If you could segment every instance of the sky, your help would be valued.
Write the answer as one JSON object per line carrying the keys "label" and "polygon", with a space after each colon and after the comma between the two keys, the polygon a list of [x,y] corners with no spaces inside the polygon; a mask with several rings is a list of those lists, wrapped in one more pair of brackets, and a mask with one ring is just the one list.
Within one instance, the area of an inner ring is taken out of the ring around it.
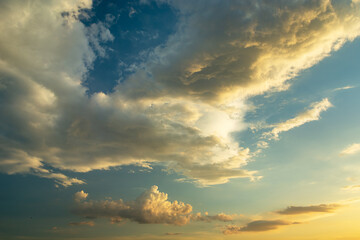
{"label": "sky", "polygon": [[360,113],[359,109],[360,97],[360,0],[278,0],[200,1],[146,0],[126,1],[104,0],[0,0],[0,239],[139,240],[191,240],[196,239],[219,240],[229,239],[260,240],[357,240],[360,235]]}

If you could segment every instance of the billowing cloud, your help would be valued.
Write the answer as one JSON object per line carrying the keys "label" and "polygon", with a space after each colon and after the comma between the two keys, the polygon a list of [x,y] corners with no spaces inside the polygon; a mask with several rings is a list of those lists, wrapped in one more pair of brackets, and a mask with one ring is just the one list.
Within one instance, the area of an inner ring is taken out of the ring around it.
{"label": "billowing cloud", "polygon": [[352,155],[360,152],[360,144],[358,143],[354,143],[344,149],[340,153],[341,156]]}
{"label": "billowing cloud", "polygon": [[222,213],[215,215],[210,215],[206,212],[203,216],[199,213],[195,214],[192,213],[192,206],[176,200],[172,202],[168,200],[168,194],[159,191],[157,186],[153,186],[135,200],[126,202],[121,199],[116,201],[112,200],[98,201],[80,201],[77,199],[84,200],[88,195],[82,191],[75,194],[75,202],[76,204],[72,212],[77,215],[89,218],[108,218],[113,223],[120,223],[127,220],[145,224],[162,224],[183,225],[187,224],[191,221],[205,221],[203,222],[220,221],[226,222],[232,220],[233,216]]}
{"label": "billowing cloud", "polygon": [[[242,148],[231,136],[231,132],[245,130],[244,116],[247,110],[246,98],[266,92],[285,90],[289,85],[288,81],[302,70],[310,67],[360,34],[359,3],[346,2],[336,3],[329,0],[276,2],[248,1],[232,1],[225,4],[221,1],[163,1],[178,12],[178,22],[174,32],[165,43],[150,51],[149,56],[133,74],[123,81],[110,94],[98,93],[88,96],[82,84],[97,57],[106,56],[106,43],[115,39],[104,23],[98,22],[94,25],[86,26],[78,19],[86,17],[92,6],[91,1],[80,0],[74,1],[32,1],[8,0],[0,2],[0,30],[7,33],[0,35],[0,111],[4,117],[0,121],[0,171],[9,174],[28,173],[55,180],[64,186],[84,182],[49,170],[47,166],[56,171],[66,170],[85,172],[97,169],[108,169],[115,166],[134,164],[147,166],[155,161],[204,186],[223,183],[235,178],[258,179],[257,171],[248,171],[244,168],[252,155],[247,148]],[[324,99],[309,112],[290,122],[277,126],[273,136],[305,122],[318,119],[320,113],[331,105]]]}
{"label": "billowing cloud", "polygon": [[337,204],[319,204],[321,205],[302,206],[290,206],[283,210],[277,211],[276,213],[284,215],[297,215],[301,214],[320,213],[331,213],[335,211],[343,205]]}
{"label": "billowing cloud", "polygon": [[[272,90],[284,90],[288,88],[287,80],[296,76],[301,70],[311,67],[335,50],[339,49],[346,41],[354,39],[359,33],[359,20],[358,7],[357,3],[347,2],[335,3],[329,0],[273,2],[259,1],[232,1],[225,4],[221,1],[205,1],[187,2],[171,1],[162,1],[179,10],[180,18],[176,33],[170,37],[166,44],[157,48],[152,59],[148,62],[147,69],[153,75],[152,79],[142,79],[140,73],[135,78],[121,86],[123,92],[135,97],[151,97],[169,95],[199,99],[217,104],[221,101],[232,100],[238,96],[243,97],[260,94]],[[148,87],[151,80],[152,87],[153,91],[149,91]],[[142,84],[147,87],[141,88]]]}
{"label": "billowing cloud", "polygon": [[89,201],[79,202],[74,209],[73,212],[78,215],[90,218],[100,218],[100,217],[119,220],[122,219],[128,219],[140,223],[156,223],[180,225],[187,224],[190,220],[192,209],[191,205],[176,201],[172,202],[168,201],[168,195],[165,193],[159,192],[157,186],[153,186],[148,190],[146,191],[134,201],[125,202],[121,199],[117,201],[108,200],[104,201]]}
{"label": "billowing cloud", "polygon": [[243,232],[258,232],[274,230],[282,226],[290,225],[295,224],[299,224],[299,222],[289,222],[281,220],[255,220],[257,221],[252,221],[241,227],[234,225],[230,225],[226,226],[226,229],[222,232],[225,234],[235,234]]}
{"label": "billowing cloud", "polygon": [[[84,26],[77,21],[83,10],[91,8],[91,1],[45,1],[41,2],[23,1],[0,1],[0,30],[8,33],[0,35],[0,110],[2,114],[0,125],[0,171],[11,174],[22,173],[28,173],[47,178],[53,178],[60,184],[66,186],[76,183],[85,183],[81,180],[69,178],[63,174],[50,171],[44,167],[45,160],[41,152],[54,156],[57,150],[56,143],[55,130],[62,113],[60,105],[71,102],[77,98],[70,97],[85,93],[78,88],[82,75],[94,59],[94,55],[88,44],[84,31]],[[65,100],[67,97],[70,101]]]}
{"label": "billowing cloud", "polygon": [[308,122],[319,120],[321,112],[325,111],[332,106],[332,105],[327,98],[326,98],[319,102],[313,103],[309,109],[301,113],[293,118],[280,123],[274,124],[273,129],[269,132],[265,133],[265,136],[270,136],[270,138],[275,138],[276,140],[279,136],[279,133],[283,132],[288,131],[293,128],[298,127]]}

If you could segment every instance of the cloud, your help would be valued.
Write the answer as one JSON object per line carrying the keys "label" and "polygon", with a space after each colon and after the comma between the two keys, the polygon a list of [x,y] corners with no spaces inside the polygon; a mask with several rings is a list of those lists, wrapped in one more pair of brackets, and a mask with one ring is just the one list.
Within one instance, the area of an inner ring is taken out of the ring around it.
{"label": "cloud", "polygon": [[[102,45],[102,43],[104,43],[115,40],[114,39],[114,37],[104,23],[100,22],[96,23],[94,23],[90,25],[87,29],[87,35],[89,42],[93,48],[100,57],[104,57],[106,56],[107,48]],[[106,21],[108,21],[108,18],[106,18]]]}
{"label": "cloud", "polygon": [[[328,0],[304,1],[274,2],[269,3],[261,1],[234,1],[225,4],[221,1],[199,1],[193,2],[165,1],[179,11],[180,17],[176,33],[170,37],[166,44],[158,47],[147,64],[147,70],[152,73],[153,79],[134,78],[120,86],[125,92],[134,97],[144,96],[149,97],[168,95],[187,97],[215,103],[232,99],[237,96],[245,97],[261,94],[267,91],[284,90],[289,87],[288,80],[294,78],[302,70],[310,67],[329,55],[333,51],[339,49],[346,41],[353,40],[359,33],[359,27],[357,5],[351,2],[336,4]],[[154,92],[148,90],[146,82],[152,80]],[[142,89],[131,87],[135,85],[140,87],[139,81],[146,85]]]}
{"label": "cloud", "polygon": [[300,214],[319,213],[331,213],[335,211],[343,205],[337,204],[319,204],[321,205],[302,206],[290,206],[283,210],[277,211],[276,213],[284,215],[296,215]]}
{"label": "cloud", "polygon": [[[84,29],[76,19],[81,15],[83,10],[91,8],[91,1],[53,1],[37,2],[33,4],[26,4],[22,1],[0,1],[0,28],[9,34],[0,36],[0,80],[0,110],[5,118],[1,118],[0,129],[0,171],[10,174],[28,173],[46,178],[53,178],[59,184],[66,186],[76,183],[84,183],[83,181],[65,176],[64,174],[53,172],[45,168],[46,161],[40,152],[46,152],[50,155],[56,154],[53,135],[56,123],[60,116],[57,110],[58,104],[63,101],[58,98],[61,94],[64,98],[81,93],[74,86],[80,82],[81,75],[86,71],[88,65],[93,61],[94,55],[88,45],[86,36],[82,34]],[[71,82],[67,81],[72,78]]]}
{"label": "cloud", "polygon": [[170,236],[180,235],[183,233],[176,233],[168,232],[166,233],[165,234],[165,235]]}
{"label": "cloud", "polygon": [[88,195],[88,193],[86,193],[82,190],[80,191],[75,193],[74,195],[74,199],[76,202],[80,202],[86,199]]}
{"label": "cloud", "polygon": [[289,222],[281,220],[255,220],[257,221],[252,221],[246,224],[245,226],[241,227],[234,225],[230,225],[226,226],[226,229],[222,232],[225,234],[235,234],[243,232],[258,232],[274,230],[282,226],[290,225],[295,224],[300,224],[297,222]]}
{"label": "cloud", "polygon": [[[174,32],[163,44],[149,51],[149,56],[128,78],[123,81],[110,94],[98,93],[88,96],[86,87],[82,85],[97,58],[106,56],[106,43],[115,38],[109,30],[107,23],[98,22],[94,25],[86,26],[79,19],[86,18],[92,7],[91,1],[80,0],[48,1],[32,1],[9,0],[0,2],[0,29],[8,34],[0,34],[0,111],[4,117],[0,121],[0,171],[10,174],[34,174],[41,177],[54,179],[64,186],[84,182],[57,172],[63,170],[83,172],[130,164],[145,165],[158,163],[203,186],[225,183],[234,178],[256,179],[260,177],[256,171],[249,171],[245,169],[252,154],[231,137],[231,133],[245,129],[244,117],[247,111],[246,98],[270,91],[278,91],[288,89],[289,81],[303,70],[312,66],[359,35],[360,26],[358,4],[345,2],[335,4],[331,1],[310,1],[278,2],[232,1],[225,4],[221,1],[166,1],[178,14],[178,23]],[[321,111],[321,106],[313,106],[315,113],[301,117],[303,122],[317,120]],[[301,122],[285,122],[288,126],[278,125],[273,135],[297,126]]]}
{"label": "cloud", "polygon": [[345,86],[343,87],[336,88],[333,90],[334,92],[337,91],[347,90],[350,89],[355,88],[355,86]]}
{"label": "cloud", "polygon": [[279,137],[279,133],[288,131],[293,128],[298,127],[308,122],[319,120],[321,112],[325,111],[332,106],[332,105],[327,98],[326,98],[322,100],[322,101],[311,104],[311,108],[301,113],[295,117],[284,122],[279,123],[272,125],[274,126],[272,130],[271,131],[264,134],[265,136],[269,136],[276,139]]}
{"label": "cloud", "polygon": [[211,215],[207,214],[203,215],[199,213],[195,214],[192,213],[192,206],[176,200],[172,202],[168,200],[168,194],[159,191],[157,186],[153,186],[147,190],[134,201],[123,201],[122,199],[115,201],[111,200],[99,201],[83,201],[88,195],[82,191],[76,193],[74,198],[76,204],[72,212],[77,215],[89,218],[108,218],[113,223],[121,223],[128,220],[144,224],[162,224],[183,225],[187,224],[191,221],[203,221],[207,222],[216,221],[231,221],[233,217],[222,213],[215,215]]}
{"label": "cloud", "polygon": [[194,214],[192,218],[193,221],[199,221],[206,222],[217,221],[228,222],[234,220],[234,217],[237,215],[228,215],[224,213],[220,213],[215,215],[208,215],[208,214],[206,211],[204,215],[203,215],[200,213]]}
{"label": "cloud", "polygon": [[92,221],[83,221],[81,222],[70,222],[69,225],[72,226],[91,226],[91,227],[95,226],[95,223]]}
{"label": "cloud", "polygon": [[348,185],[350,186],[346,186],[342,188],[343,190],[352,191],[356,191],[360,190],[360,185]]}
{"label": "cloud", "polygon": [[2,159],[0,162],[0,172],[4,172],[8,174],[17,174],[22,173],[20,174],[26,173],[38,176],[44,178],[53,179],[56,183],[65,187],[69,186],[73,184],[84,184],[85,182],[76,178],[71,178],[61,173],[56,173],[50,170],[44,168],[43,164],[40,158],[35,157],[30,155],[23,151],[18,149],[4,149],[0,147],[0,155]]}
{"label": "cloud", "polygon": [[352,155],[357,153],[360,152],[360,144],[358,143],[354,143],[352,144],[340,152],[340,156]]}
{"label": "cloud", "polygon": [[165,193],[159,192],[157,186],[153,186],[136,199],[135,201],[125,202],[121,199],[117,201],[112,201],[108,200],[104,201],[86,201],[78,203],[73,211],[75,214],[86,217],[95,218],[101,217],[106,218],[126,219],[140,223],[151,223],[181,225],[187,224],[190,220],[192,209],[191,205],[176,201],[172,202],[168,201],[168,195]]}

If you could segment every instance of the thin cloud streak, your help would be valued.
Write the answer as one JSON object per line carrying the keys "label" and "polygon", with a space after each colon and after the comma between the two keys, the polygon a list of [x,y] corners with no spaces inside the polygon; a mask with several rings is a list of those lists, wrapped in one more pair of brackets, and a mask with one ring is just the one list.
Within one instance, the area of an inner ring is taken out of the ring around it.
{"label": "thin cloud streak", "polygon": [[286,215],[298,215],[302,214],[321,213],[332,213],[341,207],[343,206],[339,204],[319,204],[321,205],[302,206],[290,206],[283,210],[278,211],[276,212],[277,214]]}
{"label": "thin cloud streak", "polygon": [[320,119],[320,115],[324,110],[325,112],[328,108],[332,107],[332,105],[329,100],[326,98],[318,102],[311,104],[310,109],[307,110],[299,114],[293,118],[273,125],[274,126],[272,130],[270,132],[266,132],[264,135],[271,139],[278,139],[281,132],[285,132],[309,122],[318,120]]}
{"label": "thin cloud streak", "polygon": [[354,143],[350,145],[344,149],[340,152],[340,156],[343,156],[352,155],[356,154],[360,152],[360,143]]}
{"label": "thin cloud streak", "polygon": [[280,220],[255,220],[257,221],[252,221],[241,227],[234,225],[228,225],[223,232],[225,234],[236,234],[244,232],[261,232],[275,230],[279,228],[279,227],[296,224],[301,224],[298,222],[291,222]]}

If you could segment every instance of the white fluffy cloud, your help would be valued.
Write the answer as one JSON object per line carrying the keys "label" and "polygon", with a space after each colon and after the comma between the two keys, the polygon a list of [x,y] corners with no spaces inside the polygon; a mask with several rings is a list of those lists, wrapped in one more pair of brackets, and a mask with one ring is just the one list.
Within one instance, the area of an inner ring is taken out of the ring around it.
{"label": "white fluffy cloud", "polygon": [[73,210],[73,213],[88,218],[106,218],[110,219],[112,223],[121,222],[125,220],[131,220],[139,223],[156,224],[164,224],[183,225],[188,224],[191,220],[196,221],[203,221],[207,222],[214,221],[231,221],[234,216],[227,215],[223,213],[211,216],[207,214],[203,215],[199,213],[195,214],[192,213],[192,206],[176,200],[172,202],[168,200],[168,194],[159,191],[157,186],[153,186],[135,200],[126,202],[121,199],[116,201],[115,200],[95,201],[80,201],[86,198],[87,194],[82,191],[75,194],[75,199],[76,205]]}
{"label": "white fluffy cloud", "polygon": [[[31,173],[42,177],[53,178],[64,186],[84,182],[47,170],[44,166],[82,172],[122,165],[159,162],[202,185],[225,183],[230,179],[244,177],[256,179],[256,172],[244,169],[251,155],[248,149],[243,148],[231,138],[231,133],[246,128],[243,118],[247,108],[244,103],[246,98],[269,91],[287,89],[287,81],[298,74],[300,70],[310,67],[340,47],[345,42],[353,39],[359,35],[359,7],[357,3],[345,2],[335,3],[327,0],[309,1],[263,2],[259,1],[233,1],[224,3],[220,1],[166,2],[177,9],[179,18],[176,30],[166,43],[156,48],[140,69],[116,87],[114,92],[109,94],[98,93],[89,97],[81,84],[96,57],[105,55],[107,47],[102,44],[115,38],[101,22],[86,28],[79,20],[91,7],[91,1],[13,1],[0,2],[0,30],[6,34],[0,34],[0,110],[2,117],[0,123],[0,171],[7,173]],[[302,117],[302,122],[318,119],[318,114],[331,104],[325,101]],[[288,122],[286,127],[278,125],[274,135],[300,124]]]}

